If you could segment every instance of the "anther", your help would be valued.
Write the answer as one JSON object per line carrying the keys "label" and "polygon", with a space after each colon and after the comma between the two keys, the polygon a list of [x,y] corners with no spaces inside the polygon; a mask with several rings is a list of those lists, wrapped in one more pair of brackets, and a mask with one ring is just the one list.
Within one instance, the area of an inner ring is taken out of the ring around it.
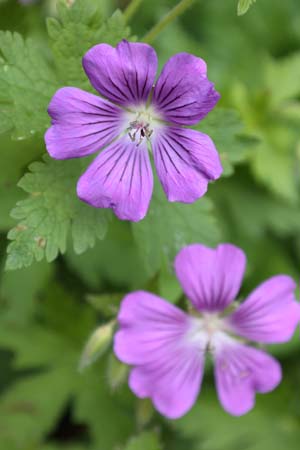
{"label": "anther", "polygon": [[[137,133],[139,133],[139,137],[138,141],[136,145],[139,146],[145,137],[148,141],[151,136],[153,132],[153,130],[149,128],[149,123],[144,124],[144,123],[137,120],[129,123],[128,134],[132,142],[135,142],[137,138]],[[130,131],[135,130],[132,132]]]}

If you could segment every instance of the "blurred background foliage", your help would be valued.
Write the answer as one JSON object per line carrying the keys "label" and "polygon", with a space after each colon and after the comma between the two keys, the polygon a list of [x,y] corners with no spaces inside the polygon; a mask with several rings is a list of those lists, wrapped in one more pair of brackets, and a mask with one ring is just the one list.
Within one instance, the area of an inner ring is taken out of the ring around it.
{"label": "blurred background foliage", "polygon": [[219,106],[196,128],[213,136],[223,162],[225,176],[209,188],[208,196],[192,205],[168,204],[157,186],[147,219],[137,224],[121,223],[107,211],[95,210],[79,202],[74,193],[77,179],[88,160],[59,162],[44,157],[43,133],[50,124],[45,108],[56,89],[67,84],[91,89],[81,67],[81,57],[89,47],[99,42],[115,44],[123,37],[139,40],[177,3],[173,0],[143,0],[131,18],[125,0],[77,0],[71,9],[61,0],[59,9],[54,0],[36,1],[25,6],[14,0],[0,0],[0,28],[20,34],[0,33],[0,230],[1,234],[0,341],[0,448],[7,450],[249,450],[299,449],[300,434],[300,343],[298,334],[290,343],[269,349],[281,360],[284,371],[283,383],[274,393],[258,397],[255,409],[243,418],[232,418],[219,407],[214,390],[212,374],[208,371],[197,405],[184,418],[171,422],[159,416],[148,401],[138,401],[130,392],[126,384],[127,369],[114,358],[111,351],[114,318],[123,295],[132,289],[149,289],[176,303],[182,294],[172,271],[172,260],[179,247],[190,242],[202,242],[212,245],[225,240],[243,247],[248,257],[247,275],[241,293],[241,298],[268,276],[283,272],[299,279],[300,245],[299,173],[300,143],[300,0],[257,0],[244,16],[237,16],[237,0],[198,0],[178,19],[167,26],[151,43],[159,54],[160,67],[174,53],[184,51],[203,57],[208,62],[209,74],[222,96]]}

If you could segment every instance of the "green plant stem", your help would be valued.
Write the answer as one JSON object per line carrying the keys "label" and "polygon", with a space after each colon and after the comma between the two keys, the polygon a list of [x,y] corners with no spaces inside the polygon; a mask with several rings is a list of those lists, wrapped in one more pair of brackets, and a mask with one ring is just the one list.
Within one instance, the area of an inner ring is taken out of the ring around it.
{"label": "green plant stem", "polygon": [[184,13],[187,8],[190,7],[195,0],[181,0],[178,4],[165,15],[143,38],[143,42],[150,43],[152,43],[162,30],[173,21],[177,17]]}
{"label": "green plant stem", "polygon": [[124,15],[126,22],[129,22],[130,20],[134,15],[141,4],[143,0],[131,0],[131,1],[124,11]]}

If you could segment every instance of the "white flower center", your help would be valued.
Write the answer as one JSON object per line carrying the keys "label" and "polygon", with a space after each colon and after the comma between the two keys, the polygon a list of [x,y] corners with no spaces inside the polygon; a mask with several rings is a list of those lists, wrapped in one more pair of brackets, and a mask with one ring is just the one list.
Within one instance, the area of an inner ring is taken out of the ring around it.
{"label": "white flower center", "polygon": [[143,106],[137,108],[133,111],[126,113],[127,131],[130,138],[132,142],[135,142],[138,147],[143,141],[145,139],[149,141],[154,131],[158,129],[159,125],[161,127],[159,115],[150,107]]}
{"label": "white flower center", "polygon": [[222,342],[233,339],[230,336],[226,334],[226,327],[222,318],[218,314],[212,313],[205,313],[200,317],[191,317],[191,323],[190,328],[185,338],[188,342],[198,347],[203,352],[207,351],[214,352],[216,346]]}

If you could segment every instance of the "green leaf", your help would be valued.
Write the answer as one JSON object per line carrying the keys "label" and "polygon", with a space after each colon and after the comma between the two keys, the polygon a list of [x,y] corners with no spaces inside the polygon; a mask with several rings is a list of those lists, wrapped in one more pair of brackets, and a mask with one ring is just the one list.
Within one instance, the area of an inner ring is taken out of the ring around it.
{"label": "green leaf", "polygon": [[245,128],[239,114],[234,110],[223,108],[216,108],[208,114],[208,115],[197,127],[198,130],[207,134],[212,138],[220,155],[223,168],[223,176],[227,176],[233,173],[235,164],[243,161],[247,158],[249,151],[249,147],[257,142],[253,137],[244,134]]}
{"label": "green leaf", "polygon": [[270,94],[271,101],[273,105],[278,106],[284,101],[297,97],[300,93],[300,79],[299,75],[300,71],[300,52],[296,52],[284,58],[277,59],[277,60],[269,58],[267,61],[265,69],[265,74],[266,86]]}
{"label": "green leaf", "polygon": [[24,170],[29,163],[40,156],[40,150],[36,142],[32,139],[20,142],[16,146],[16,142],[11,140],[10,136],[6,135],[1,137],[1,153],[0,176],[0,231],[7,232],[8,229],[14,226],[14,221],[9,215],[11,210],[15,205],[17,201],[26,196],[25,193],[21,193],[16,184],[24,173]]}
{"label": "green leaf", "polygon": [[167,261],[163,261],[158,277],[158,287],[159,295],[172,303],[176,303],[182,295],[182,289],[178,280],[174,275],[173,270],[171,270],[170,265]]}
{"label": "green leaf", "polygon": [[17,33],[0,31],[0,133],[7,131],[11,131],[16,139],[22,139],[27,138],[38,132],[43,132],[49,125],[49,119],[46,111],[48,103],[58,86],[55,74],[50,67],[43,50],[37,42],[30,39],[25,40]]}
{"label": "green leaf", "polygon": [[[25,448],[24,440],[28,446],[41,439],[45,433],[49,433],[57,420],[74,388],[74,378],[69,370],[63,367],[48,371],[35,376],[25,377],[18,381],[5,392],[1,399],[0,413],[1,417],[1,428],[5,430],[4,432],[11,441],[17,443],[19,448]],[[52,395],[52,399],[49,403],[49,395]]]}
{"label": "green leaf", "polygon": [[[140,287],[147,280],[147,274],[145,269],[137,247],[133,239],[131,231],[131,224],[119,221],[116,217],[112,217],[107,234],[103,240],[98,240],[93,248],[87,250],[84,254],[77,256],[70,248],[66,253],[65,258],[70,268],[79,275],[82,280],[87,283],[90,289],[98,291],[101,286],[105,287],[108,283],[113,286],[117,292],[125,292]],[[114,306],[117,306],[118,296],[115,300]]]}
{"label": "green leaf", "polygon": [[159,440],[157,433],[149,431],[141,433],[139,436],[133,437],[132,437],[126,446],[124,450],[162,450],[162,447]]}
{"label": "green leaf", "polygon": [[89,433],[95,441],[93,448],[103,448],[113,450],[119,445],[124,444],[133,431],[132,410],[126,389],[126,402],[128,406],[124,406],[124,393],[118,393],[118,397],[112,397],[106,382],[106,360],[102,365],[96,364],[82,375],[77,372],[78,359],[85,337],[95,325],[94,311],[87,305],[80,303],[78,298],[72,293],[67,292],[58,285],[48,285],[47,294],[38,310],[38,320],[26,326],[9,321],[0,320],[0,347],[14,352],[14,368],[20,373],[25,370],[26,375],[13,381],[1,396],[0,403],[1,428],[0,433],[0,444],[6,438],[7,449],[38,448],[42,440],[55,429],[71,399],[74,406],[74,414],[73,423],[77,420],[89,426]]}
{"label": "green leaf", "polygon": [[231,416],[223,410],[217,399],[213,389],[208,386],[202,390],[200,398],[190,413],[176,422],[176,430],[181,431],[184,436],[194,439],[197,445],[194,449],[217,450],[239,450],[243,448],[251,450],[281,450],[285,448],[292,450],[298,450],[300,434],[297,418],[292,413],[295,390],[285,382],[273,392],[263,395],[257,395],[256,405],[253,410],[244,416],[238,418]]}
{"label": "green leaf", "polygon": [[125,297],[125,292],[123,293],[118,293],[96,294],[88,294],[86,297],[87,302],[91,305],[105,317],[114,317],[117,315],[121,301]]}
{"label": "green leaf", "polygon": [[237,12],[239,16],[244,15],[248,10],[252,4],[256,2],[256,0],[239,0],[238,5]]}
{"label": "green leaf", "polygon": [[15,269],[30,266],[34,260],[41,261],[44,257],[49,262],[54,260],[58,256],[59,252],[64,253],[66,249],[68,234],[72,233],[74,249],[77,253],[81,253],[95,244],[96,238],[102,239],[106,232],[107,220],[107,211],[93,209],[89,206],[80,202],[75,193],[76,180],[80,177],[81,165],[79,160],[69,161],[56,161],[44,156],[44,162],[33,163],[29,168],[30,172],[25,175],[19,182],[19,186],[29,194],[28,198],[19,202],[12,212],[12,216],[19,221],[18,225],[9,232],[8,237],[12,242],[8,245],[7,269]]}
{"label": "green leaf", "polygon": [[78,357],[86,335],[95,324],[95,319],[90,308],[80,303],[74,295],[68,293],[57,284],[49,284],[40,307],[35,309],[39,319],[28,324],[1,318],[0,329],[0,346],[13,352],[14,357],[13,364],[16,373],[26,373],[27,376],[19,377],[11,383],[1,396],[0,405],[1,426],[0,435],[0,444],[4,436],[9,444],[6,448],[30,449],[37,448],[46,435],[51,433],[61,418],[71,397],[75,397],[81,385],[82,379],[77,370]]}
{"label": "green leaf", "polygon": [[37,311],[37,320],[27,325],[1,320],[0,325],[0,348],[13,351],[14,357],[13,364],[16,374],[25,374],[16,380],[12,379],[9,386],[0,397],[0,414],[1,418],[0,437],[0,445],[3,441],[8,445],[3,448],[32,449],[40,449],[39,445],[44,437],[52,433],[72,400],[72,423],[87,424],[91,447],[97,449],[114,450],[119,447],[123,448],[125,443],[134,430],[134,418],[133,397],[126,385],[118,390],[118,395],[112,395],[107,382],[107,361],[105,357],[80,375],[77,369],[79,356],[86,337],[95,326],[96,318],[93,309],[81,302],[74,286],[74,292],[67,291],[57,284],[49,284]]}
{"label": "green leaf", "polygon": [[76,86],[91,90],[89,81],[82,67],[82,58],[88,49],[97,44],[104,42],[114,46],[123,38],[129,38],[130,32],[120,11],[116,11],[111,18],[106,21],[104,20],[100,6],[101,2],[97,2],[90,0],[77,0],[70,9],[63,0],[58,3],[58,19],[54,18],[47,19],[48,31],[54,56],[60,79],[62,84]]}
{"label": "green leaf", "polygon": [[77,394],[74,409],[74,418],[81,423],[88,423],[90,428],[90,435],[95,443],[95,449],[115,450],[120,448],[124,448],[124,444],[128,438],[134,431],[135,426],[133,405],[132,404],[133,396],[126,388],[116,395],[111,392],[107,387],[105,365],[106,361],[102,360],[97,365],[93,366],[91,371],[85,371],[82,376],[82,380],[80,389]]}
{"label": "green leaf", "polygon": [[[299,235],[300,231],[300,209],[298,204],[292,205],[284,201],[273,196],[265,190],[254,184],[252,178],[250,180],[241,174],[241,178],[222,179],[215,188],[213,197],[217,207],[224,211],[230,221],[229,227],[233,234],[229,238],[234,238],[238,233],[247,236],[247,240],[256,240],[265,235],[267,235],[271,232],[281,238],[292,237],[294,234]],[[235,226],[231,223],[234,222]]]}
{"label": "green leaf", "polygon": [[243,84],[238,83],[233,86],[232,92],[233,100],[239,109],[247,126],[247,131],[258,138],[258,143],[253,151],[249,155],[249,160],[253,174],[260,184],[264,185],[277,196],[292,203],[296,204],[299,198],[299,182],[296,169],[299,163],[299,155],[297,151],[298,139],[298,128],[294,119],[289,121],[284,116],[284,109],[279,106],[278,102],[272,103],[272,97],[267,86],[263,89],[255,90],[251,90]]}
{"label": "green leaf", "polygon": [[299,157],[296,153],[296,136],[289,132],[286,127],[276,127],[274,123],[273,128],[266,131],[258,147],[254,157],[251,162],[253,172],[255,177],[265,185],[279,197],[288,201],[289,203],[296,204],[299,199],[299,184],[295,168],[299,163]]}
{"label": "green leaf", "polygon": [[15,323],[26,323],[34,315],[40,293],[51,276],[53,272],[53,267],[45,262],[38,264],[34,264],[30,267],[19,270],[17,273],[11,272],[4,272],[1,277],[0,291],[1,305],[1,312],[2,318],[13,321]]}
{"label": "green leaf", "polygon": [[165,257],[168,262],[168,266],[172,267],[174,257],[179,250],[185,245],[197,242],[203,243],[209,245],[215,245],[220,237],[219,230],[213,212],[213,206],[211,201],[207,197],[203,198],[192,204],[174,203],[168,202],[160,186],[156,186],[150,209],[145,219],[140,222],[132,224],[132,228],[133,234],[148,272],[153,275],[158,271]]}
{"label": "green leaf", "polygon": [[143,399],[139,399],[136,404],[136,417],[137,425],[139,429],[143,429],[149,424],[156,412],[150,398],[147,398]]}
{"label": "green leaf", "polygon": [[111,353],[108,358],[107,371],[107,378],[109,385],[110,388],[112,392],[116,390],[127,381],[129,369],[129,367],[118,360],[113,353]]}

